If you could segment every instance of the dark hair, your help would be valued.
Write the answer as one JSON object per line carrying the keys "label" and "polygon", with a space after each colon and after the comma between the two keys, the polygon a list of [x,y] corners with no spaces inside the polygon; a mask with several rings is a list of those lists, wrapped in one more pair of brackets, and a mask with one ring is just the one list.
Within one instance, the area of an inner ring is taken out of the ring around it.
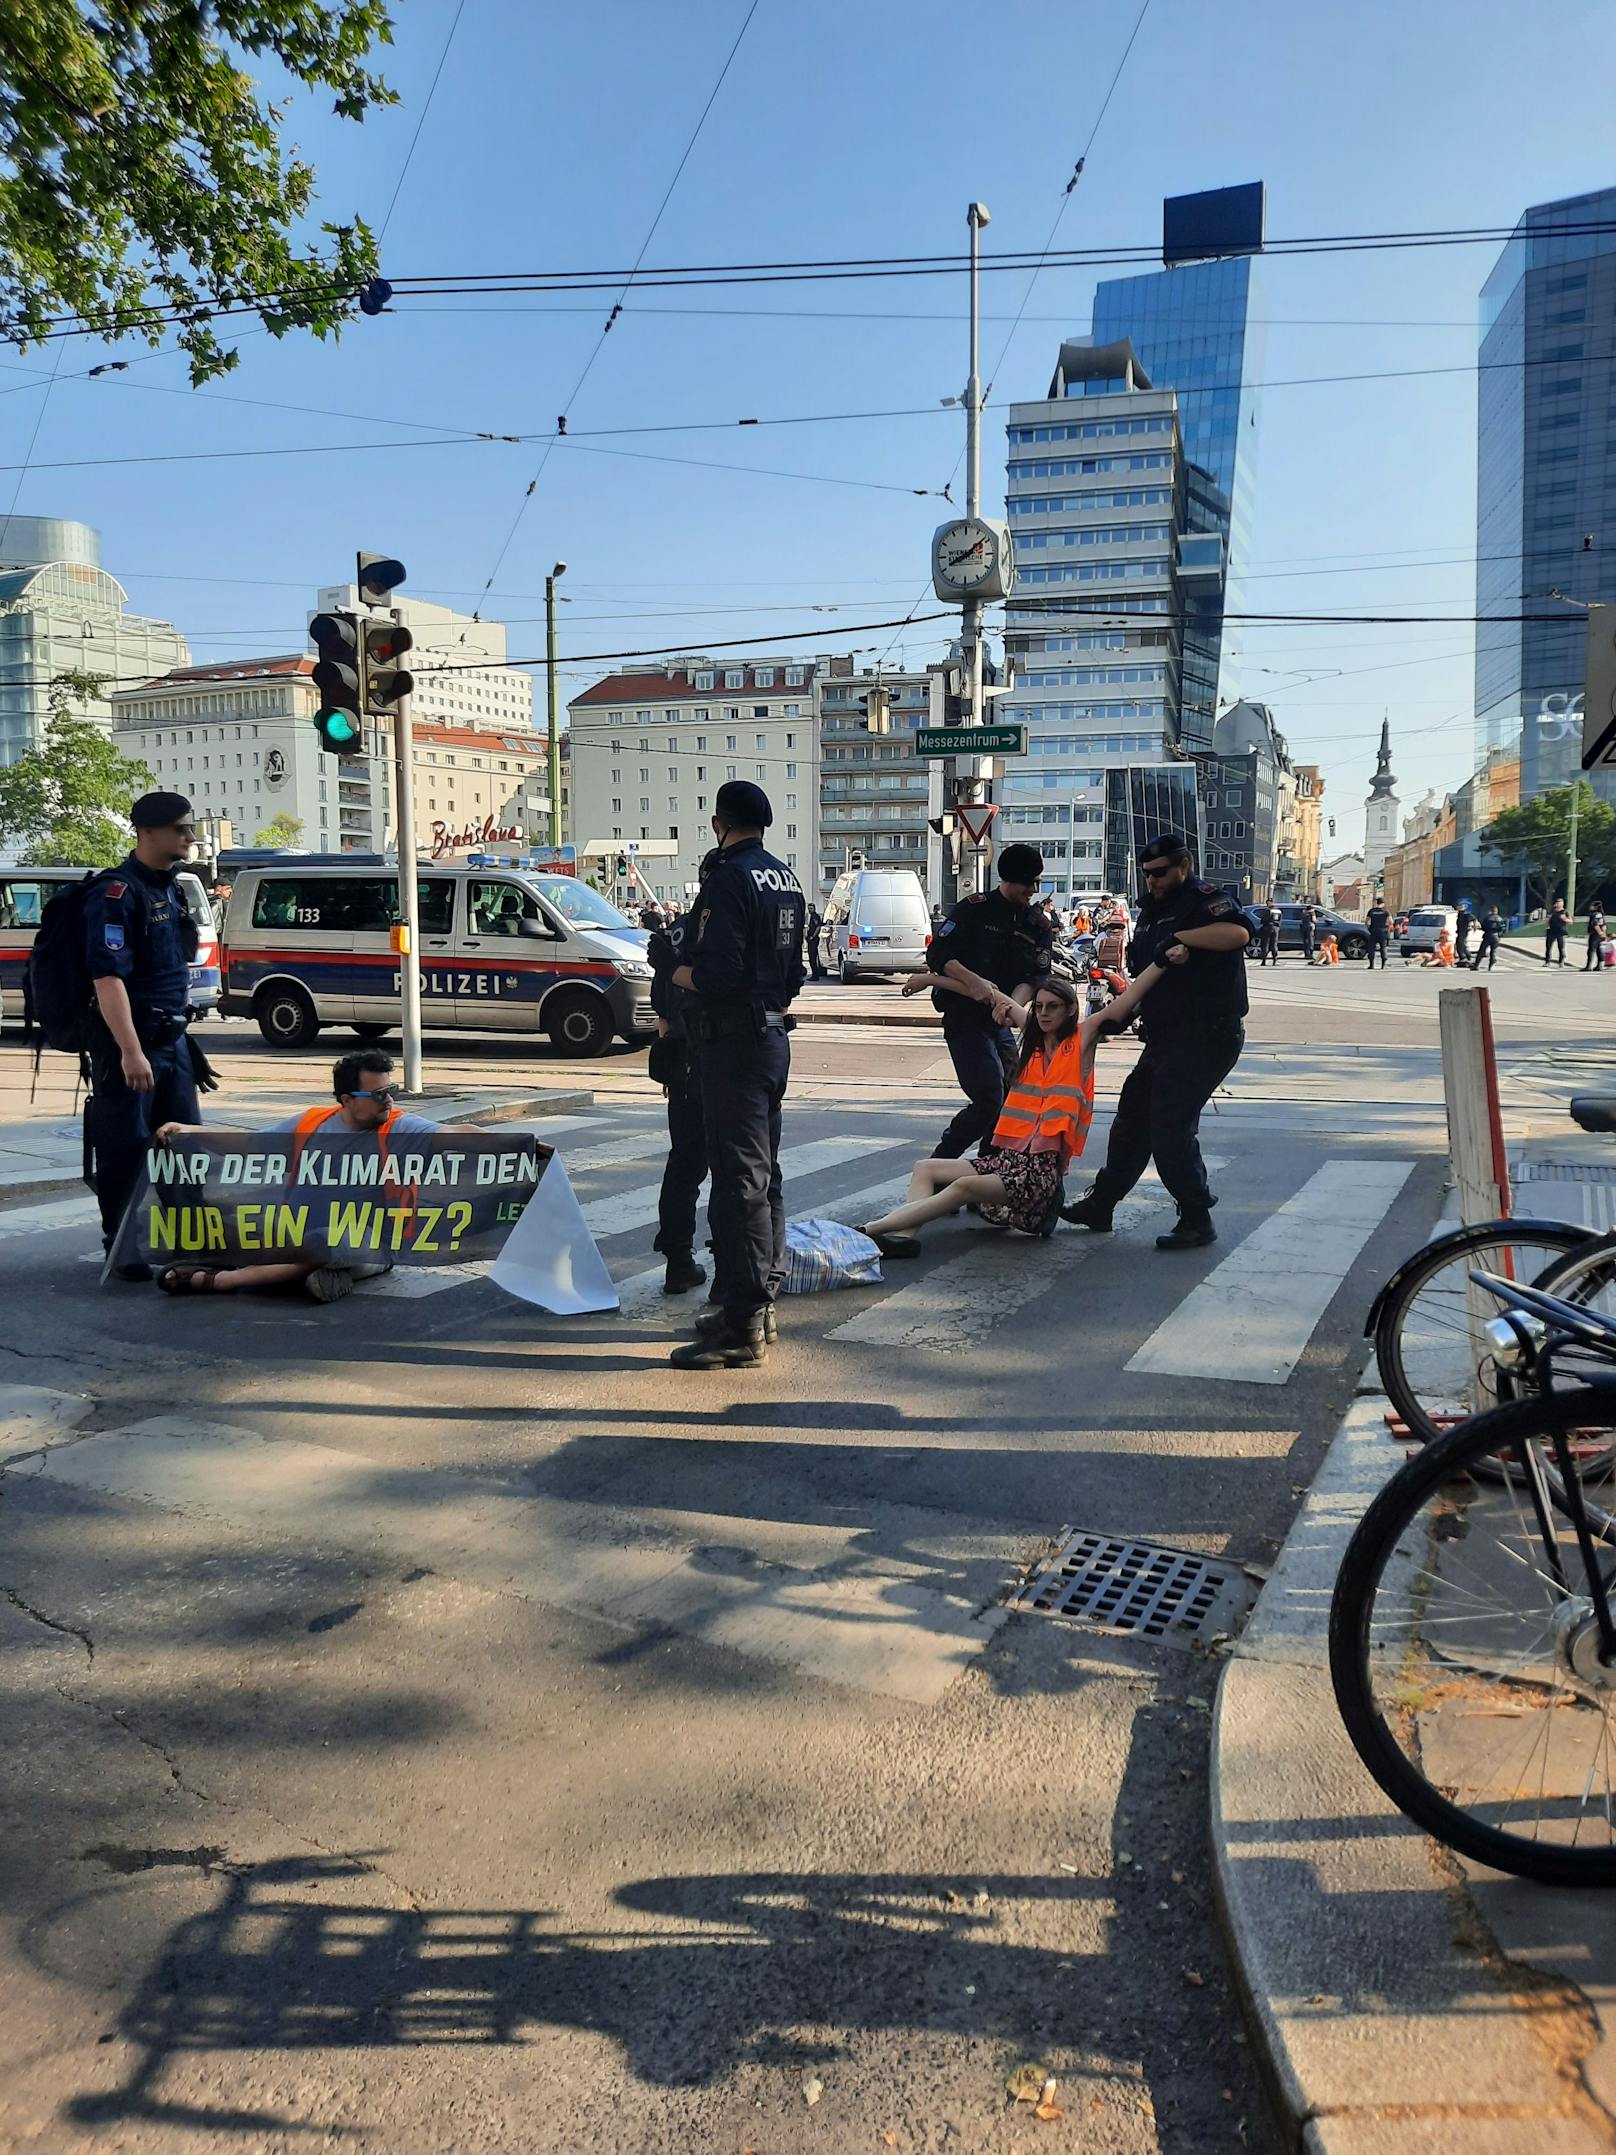
{"label": "dark hair", "polygon": [[1036,999],[1038,994],[1051,993],[1068,1003],[1068,1014],[1054,1038],[1057,1045],[1075,1035],[1082,1021],[1082,1010],[1077,988],[1063,978],[1052,976],[1038,985],[1024,1025],[1021,1046],[1014,1075],[1019,1078],[1033,1058],[1045,1045],[1044,1036],[1036,1018]]}
{"label": "dark hair", "polygon": [[338,1098],[364,1089],[360,1082],[363,1073],[369,1071],[391,1075],[396,1067],[393,1058],[383,1050],[373,1047],[346,1054],[336,1060],[332,1075],[333,1093]]}

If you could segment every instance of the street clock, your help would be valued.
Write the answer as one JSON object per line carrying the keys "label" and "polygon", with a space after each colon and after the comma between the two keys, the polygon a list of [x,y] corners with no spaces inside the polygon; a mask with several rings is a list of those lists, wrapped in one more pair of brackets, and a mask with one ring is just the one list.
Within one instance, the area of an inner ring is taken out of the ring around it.
{"label": "street clock", "polygon": [[1015,582],[1009,526],[996,520],[967,516],[953,519],[937,528],[932,543],[932,567],[934,591],[946,603],[960,604],[1009,598]]}

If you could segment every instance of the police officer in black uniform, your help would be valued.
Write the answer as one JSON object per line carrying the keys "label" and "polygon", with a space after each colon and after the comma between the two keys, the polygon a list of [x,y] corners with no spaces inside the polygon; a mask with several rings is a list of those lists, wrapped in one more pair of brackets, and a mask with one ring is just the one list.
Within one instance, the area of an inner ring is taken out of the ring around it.
{"label": "police officer in black uniform", "polygon": [[972,1145],[985,1150],[999,1118],[1020,1050],[1015,1005],[1024,1009],[1037,987],[1049,976],[1053,926],[1034,903],[1044,867],[1041,853],[1028,843],[1006,845],[997,858],[998,888],[962,899],[934,934],[926,954],[930,970],[959,983],[968,993],[937,989],[932,1000],[942,1016],[944,1038],[967,1104],[956,1115],[936,1147],[933,1158],[962,1158]]}
{"label": "police officer in black uniform", "polygon": [[[687,913],[650,933],[646,954],[653,968],[651,1003],[659,1022],[659,1036],[650,1049],[647,1074],[666,1091],[669,1145],[660,1191],[658,1234],[653,1247],[666,1258],[664,1293],[681,1295],[704,1283],[707,1275],[693,1254],[699,1192],[709,1170],[699,1079],[698,1048],[689,1031],[697,1000],[691,992],[673,985],[672,973],[686,961],[685,942],[694,938],[694,920]],[[719,856],[715,850],[704,859],[700,872],[703,883]]]}
{"label": "police officer in black uniform", "polygon": [[1164,963],[1165,971],[1143,1008],[1147,1043],[1119,1096],[1104,1166],[1087,1195],[1062,1211],[1067,1222],[1099,1232],[1111,1232],[1114,1206],[1134,1187],[1151,1159],[1180,1212],[1176,1228],[1156,1238],[1159,1250],[1195,1249],[1215,1241],[1208,1184],[1197,1136],[1198,1115],[1234,1065],[1244,1044],[1244,1017],[1248,1007],[1244,954],[1250,926],[1232,899],[1193,874],[1184,836],[1169,830],[1145,842],[1138,855],[1147,890],[1128,950],[1129,971],[1136,975],[1152,962]]}
{"label": "police officer in black uniform", "polygon": [[1281,909],[1277,902],[1270,901],[1259,911],[1259,961],[1262,966],[1279,963],[1279,938],[1282,921]]}
{"label": "police officer in black uniform", "polygon": [[685,941],[686,960],[670,975],[673,985],[693,992],[698,1002],[692,1017],[711,1178],[708,1213],[714,1253],[713,1310],[692,1342],[671,1352],[675,1367],[700,1369],[755,1366],[763,1360],[770,1337],[773,1301],[785,1271],[785,1218],[779,1160],[781,1108],[789,1076],[789,1006],[803,983],[803,941],[808,902],[792,870],[762,846],[773,813],[765,792],[748,781],[729,781],[717,790],[713,825],[720,851],[696,903],[694,937]]}
{"label": "police officer in black uniform", "polygon": [[[188,1039],[189,969],[199,938],[173,876],[190,852],[195,835],[191,804],[179,793],[151,792],[134,802],[130,813],[137,844],[121,865],[98,876],[87,891],[83,907],[84,957],[95,996],[88,1041],[92,1091],[90,1124],[104,1246],[109,1250],[139,1178],[152,1132],[164,1122],[198,1123],[197,1076]],[[117,1278],[134,1281],[152,1278],[151,1268],[138,1260],[116,1267]]]}

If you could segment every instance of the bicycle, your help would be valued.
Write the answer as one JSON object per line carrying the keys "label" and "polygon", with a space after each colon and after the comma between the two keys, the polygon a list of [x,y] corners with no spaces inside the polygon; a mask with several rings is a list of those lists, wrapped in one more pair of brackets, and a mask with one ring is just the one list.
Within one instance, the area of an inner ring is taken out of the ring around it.
{"label": "bicycle", "polygon": [[[1428,1441],[1375,1497],[1348,1544],[1331,1602],[1328,1655],[1335,1696],[1351,1741],[1380,1787],[1410,1818],[1457,1851],[1500,1870],[1551,1884],[1616,1885],[1616,1433],[1616,1320],[1524,1285],[1476,1271],[1470,1282],[1506,1306],[1486,1327],[1490,1355],[1519,1396]],[[1584,1380],[1567,1384],[1555,1365],[1575,1356]]]}
{"label": "bicycle", "polygon": [[[1489,1404],[1512,1398],[1519,1372],[1499,1372],[1487,1363],[1480,1334],[1484,1326],[1468,1282],[1476,1264],[1498,1276],[1585,1305],[1605,1297],[1608,1314],[1616,1316],[1616,1239],[1567,1222],[1516,1217],[1481,1223],[1440,1236],[1409,1258],[1382,1287],[1368,1315],[1364,1332],[1372,1339],[1382,1386],[1411,1435],[1423,1443]],[[1573,1119],[1590,1132],[1616,1132],[1616,1100],[1582,1096],[1569,1103]]]}

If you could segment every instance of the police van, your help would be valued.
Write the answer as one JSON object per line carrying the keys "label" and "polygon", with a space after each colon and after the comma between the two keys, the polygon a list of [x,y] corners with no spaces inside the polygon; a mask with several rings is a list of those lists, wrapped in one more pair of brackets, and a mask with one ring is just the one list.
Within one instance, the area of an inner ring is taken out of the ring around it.
{"label": "police van", "polygon": [[932,923],[923,885],[914,870],[863,870],[849,870],[838,878],[823,907],[823,955],[844,984],[871,974],[887,975],[916,971],[925,965]]}
{"label": "police van", "polygon": [[[0,1018],[26,1018],[24,983],[27,962],[45,906],[64,888],[72,886],[94,871],[80,867],[0,869]],[[186,869],[176,873],[176,885],[198,934],[197,953],[189,968],[189,1003],[192,1017],[204,1017],[217,1007],[222,991],[217,929],[211,904],[199,876]]]}
{"label": "police van", "polygon": [[[448,863],[419,869],[420,961],[423,1024],[430,1028],[544,1032],[557,1050],[575,1057],[601,1053],[616,1034],[633,1043],[656,1033],[644,934],[586,882],[566,874]],[[302,1048],[327,1024],[349,1025],[364,1039],[378,1039],[401,1022],[400,962],[392,941],[400,917],[397,869],[290,855],[236,872],[223,929],[224,1013],[255,1018],[271,1046]]]}

